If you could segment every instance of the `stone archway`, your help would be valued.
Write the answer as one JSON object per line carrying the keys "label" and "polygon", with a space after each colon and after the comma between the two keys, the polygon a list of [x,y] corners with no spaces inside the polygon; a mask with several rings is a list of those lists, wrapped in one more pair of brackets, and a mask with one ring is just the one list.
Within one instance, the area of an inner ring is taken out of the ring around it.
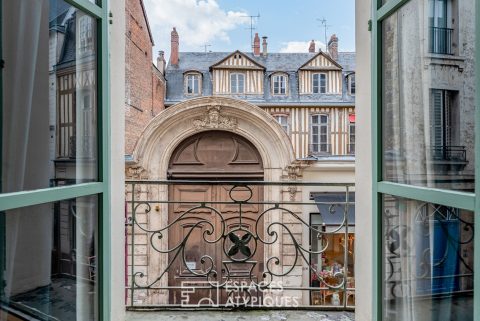
{"label": "stone archway", "polygon": [[[293,148],[289,138],[282,128],[272,116],[260,108],[244,101],[222,97],[201,97],[179,103],[167,109],[155,117],[143,132],[134,150],[133,156],[135,163],[127,169],[127,173],[133,173],[144,179],[155,180],[167,180],[170,161],[177,147],[190,138],[200,133],[213,130],[230,132],[242,137],[253,145],[260,155],[263,166],[263,180],[268,181],[278,181],[296,179],[302,166],[295,159]],[[144,273],[150,283],[155,281],[162,270],[168,263],[168,255],[161,254],[150,250],[147,264]],[[263,189],[263,199],[271,201],[288,201],[300,196],[301,191],[294,188],[275,186],[268,186]],[[145,186],[137,186],[141,192],[140,198],[158,199],[160,201],[168,201],[168,186],[160,186],[155,189]],[[147,223],[150,230],[168,225],[168,215],[161,213],[169,213],[168,204],[160,204],[156,209],[161,215],[151,215]],[[149,291],[144,302],[152,304],[160,304],[169,302],[167,291]],[[276,256],[281,257],[281,244],[279,243],[264,250],[264,258]],[[278,222],[282,221],[281,213],[276,213],[265,219],[264,223],[266,227],[271,222]],[[168,286],[168,278],[156,285],[163,286]],[[279,271],[284,267],[280,265],[275,267]]]}
{"label": "stone archway", "polygon": [[282,128],[271,115],[260,108],[247,102],[230,98],[212,96],[193,99],[179,103],[163,111],[152,120],[141,135],[134,149],[133,156],[136,166],[141,166],[147,173],[149,179],[166,179],[169,160],[176,147],[187,138],[201,131],[214,130],[221,130],[230,131],[242,136],[253,144],[259,152],[262,158],[265,170],[265,180],[272,181],[281,179],[284,170],[294,163],[295,159],[293,148],[289,138]]}

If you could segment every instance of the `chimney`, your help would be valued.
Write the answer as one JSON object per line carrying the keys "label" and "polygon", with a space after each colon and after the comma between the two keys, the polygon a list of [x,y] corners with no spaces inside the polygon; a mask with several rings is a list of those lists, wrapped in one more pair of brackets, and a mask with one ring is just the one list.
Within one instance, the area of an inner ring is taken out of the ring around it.
{"label": "chimney", "polygon": [[164,51],[160,51],[158,52],[157,63],[157,68],[163,75],[165,70],[165,65],[166,63],[164,57]]}
{"label": "chimney", "polygon": [[258,33],[255,33],[253,48],[253,52],[254,56],[260,56],[260,39],[258,35]]}
{"label": "chimney", "polygon": [[309,48],[309,53],[314,53],[315,51],[315,42],[313,39],[310,43]]}
{"label": "chimney", "polygon": [[263,56],[267,56],[267,38],[268,37],[264,36],[261,38],[263,39],[262,44],[262,54]]}
{"label": "chimney", "polygon": [[330,39],[328,43],[328,51],[332,59],[334,59],[336,62],[338,59],[338,39],[336,35],[334,34],[333,34]]}
{"label": "chimney", "polygon": [[174,65],[178,65],[179,57],[179,37],[175,27],[173,27],[173,29],[171,33],[171,49],[170,60],[170,64]]}

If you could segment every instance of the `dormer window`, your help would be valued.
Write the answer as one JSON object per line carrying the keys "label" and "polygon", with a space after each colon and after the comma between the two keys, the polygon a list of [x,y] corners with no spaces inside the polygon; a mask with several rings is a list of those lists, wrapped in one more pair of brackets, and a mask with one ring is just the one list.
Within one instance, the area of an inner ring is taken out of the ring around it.
{"label": "dormer window", "polygon": [[243,94],[245,91],[244,85],[244,81],[245,75],[241,73],[233,73],[231,74],[230,75],[230,85],[231,93],[234,94]]}
{"label": "dormer window", "polygon": [[325,73],[316,73],[312,75],[313,91],[313,93],[326,93],[327,85],[327,77]]}
{"label": "dormer window", "polygon": [[285,75],[275,75],[273,76],[272,77],[272,85],[273,95],[284,95],[286,94],[287,80],[287,76]]}
{"label": "dormer window", "polygon": [[347,79],[348,83],[348,88],[350,96],[351,95],[355,95],[355,89],[356,91],[355,84],[355,74],[350,74]]}
{"label": "dormer window", "polygon": [[200,87],[201,89],[201,83],[200,74],[198,73],[190,73],[185,75],[185,93],[188,95],[199,95],[201,92]]}

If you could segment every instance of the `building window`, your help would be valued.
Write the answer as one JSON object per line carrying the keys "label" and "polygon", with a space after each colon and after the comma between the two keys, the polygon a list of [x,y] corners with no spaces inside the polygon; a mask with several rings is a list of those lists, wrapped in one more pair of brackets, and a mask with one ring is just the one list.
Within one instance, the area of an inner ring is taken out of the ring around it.
{"label": "building window", "polygon": [[274,75],[272,78],[273,94],[276,95],[284,95],[286,94],[287,78],[285,75]]}
{"label": "building window", "polygon": [[79,30],[80,28],[79,37],[79,52],[80,54],[84,54],[91,53],[93,49],[93,36],[92,27],[93,21],[91,17],[86,15],[84,15],[79,18]]}
{"label": "building window", "polygon": [[326,93],[327,83],[327,78],[326,74],[322,73],[315,73],[317,74],[313,74],[313,93]]}
{"label": "building window", "polygon": [[348,76],[348,84],[349,94],[351,95],[355,95],[356,88],[355,87],[355,74],[352,74]]}
{"label": "building window", "polygon": [[354,155],[355,153],[355,115],[353,114],[354,115],[349,115],[350,120],[349,123],[349,143],[347,149],[348,154],[350,154]]}
{"label": "building window", "polygon": [[311,137],[310,152],[314,154],[330,154],[331,151],[328,136],[329,132],[328,127],[329,123],[327,115],[313,115],[311,118]]}
{"label": "building window", "polygon": [[429,49],[431,53],[442,54],[453,54],[452,39],[454,30],[452,27],[452,1],[448,0],[429,0]]}
{"label": "building window", "polygon": [[282,127],[287,134],[288,134],[289,130],[288,117],[287,115],[274,115],[274,117],[277,121]]}
{"label": "building window", "polygon": [[245,92],[244,89],[244,74],[238,73],[232,73],[230,76],[230,81],[231,93],[234,94],[242,94]]}
{"label": "building window", "polygon": [[196,95],[200,94],[200,89],[201,83],[199,74],[188,74],[186,75],[185,86],[186,94],[192,95]]}
{"label": "building window", "polygon": [[[456,133],[458,129],[456,122],[458,118],[457,108],[456,104],[458,92],[447,90],[431,89],[430,114],[430,127],[431,129],[430,138],[434,168],[441,171],[450,170],[453,161],[457,164],[456,170],[462,170],[466,164],[466,150],[464,146],[457,146],[458,136]],[[436,161],[449,161],[449,168],[440,168]],[[460,163],[463,166],[458,166]]]}

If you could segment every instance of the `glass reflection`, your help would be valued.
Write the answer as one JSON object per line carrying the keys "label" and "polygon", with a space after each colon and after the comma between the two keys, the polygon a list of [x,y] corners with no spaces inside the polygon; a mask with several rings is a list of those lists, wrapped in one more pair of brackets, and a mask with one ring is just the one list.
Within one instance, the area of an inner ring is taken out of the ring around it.
{"label": "glass reflection", "polygon": [[383,117],[383,174],[385,180],[407,184],[473,192],[475,179],[474,175],[475,87],[475,1],[427,0],[412,0],[405,5],[382,23],[383,41],[383,95],[382,99]]}
{"label": "glass reflection", "polygon": [[21,1],[2,1],[3,58],[6,64],[3,72],[2,131],[2,181],[1,192],[14,192],[97,180],[97,119],[96,20],[61,0],[23,0]]}
{"label": "glass reflection", "polygon": [[383,199],[384,261],[384,320],[415,321],[430,320],[446,321],[457,320],[473,320],[474,238],[474,217],[472,212],[455,208],[426,203],[385,195]]}
{"label": "glass reflection", "polygon": [[4,271],[2,277],[0,316],[0,321],[21,320],[67,320],[90,321],[98,319],[97,303],[98,299],[97,282],[97,214],[98,208],[96,196],[91,196],[11,210],[0,214],[3,224],[1,233],[6,236],[2,248],[6,249],[3,258]]}

